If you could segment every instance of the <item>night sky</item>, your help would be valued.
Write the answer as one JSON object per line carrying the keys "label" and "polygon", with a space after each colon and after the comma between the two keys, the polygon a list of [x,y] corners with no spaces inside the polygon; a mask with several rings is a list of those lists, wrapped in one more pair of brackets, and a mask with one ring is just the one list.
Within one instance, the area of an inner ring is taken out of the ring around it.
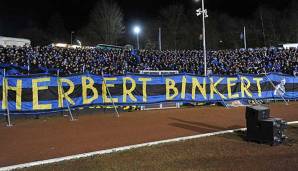
{"label": "night sky", "polygon": [[[0,7],[0,35],[7,34],[13,34],[21,28],[26,27],[30,22],[34,23],[40,27],[45,27],[50,16],[55,12],[59,12],[62,16],[64,20],[66,28],[69,30],[77,30],[84,26],[88,21],[88,15],[93,6],[96,2],[96,0],[23,0],[1,0]],[[158,16],[160,9],[176,2],[179,2],[185,5],[186,9],[199,8],[201,3],[194,3],[194,0],[160,0],[156,1],[152,0],[115,0],[119,4],[123,11],[125,16],[125,24],[129,26],[129,23],[139,22],[143,20],[149,20]],[[206,8],[215,11],[226,13],[234,17],[247,18],[251,16],[258,6],[263,5],[278,9],[283,9],[289,4],[291,0],[205,0]]]}

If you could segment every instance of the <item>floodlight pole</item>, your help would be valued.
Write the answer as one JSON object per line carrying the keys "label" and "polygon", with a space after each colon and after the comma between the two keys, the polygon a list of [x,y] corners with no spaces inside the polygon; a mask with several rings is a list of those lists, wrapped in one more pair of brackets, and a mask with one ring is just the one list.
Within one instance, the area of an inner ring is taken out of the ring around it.
{"label": "floodlight pole", "polygon": [[204,5],[204,0],[202,0],[202,7],[203,13],[202,17],[203,23],[203,45],[204,61],[204,73],[206,77],[207,75],[207,61],[206,46],[206,37],[205,22],[205,13],[206,15]]}
{"label": "floodlight pole", "polygon": [[137,49],[139,50],[140,49],[139,38],[139,32],[136,33],[137,39]]}
{"label": "floodlight pole", "polygon": [[137,50],[141,49],[140,48],[139,37],[140,31],[141,33],[141,28],[139,26],[135,26],[133,30],[134,32],[135,35],[136,33],[137,43]]}
{"label": "floodlight pole", "polygon": [[73,45],[73,37],[74,31],[71,31],[71,45]]}
{"label": "floodlight pole", "polygon": [[196,12],[197,16],[200,16],[202,14],[203,31],[203,48],[204,64],[204,75],[207,76],[207,59],[206,44],[206,33],[205,22],[205,18],[209,17],[208,16],[207,11],[207,9],[205,9],[204,2],[204,0],[202,0],[202,9],[200,9],[196,10],[197,14]]}
{"label": "floodlight pole", "polygon": [[243,36],[244,44],[244,48],[247,49],[247,45],[246,32],[246,27],[244,25]]}
{"label": "floodlight pole", "polygon": [[159,49],[161,52],[162,48],[162,40],[160,39],[162,39],[161,35],[162,37],[161,32],[161,27],[159,27]]}

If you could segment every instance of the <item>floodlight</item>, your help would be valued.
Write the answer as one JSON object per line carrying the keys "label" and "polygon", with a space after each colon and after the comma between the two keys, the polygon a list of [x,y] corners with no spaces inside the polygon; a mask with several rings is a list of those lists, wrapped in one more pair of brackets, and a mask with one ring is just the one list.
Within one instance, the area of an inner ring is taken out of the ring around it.
{"label": "floodlight", "polygon": [[134,32],[135,34],[139,34],[141,31],[140,27],[139,26],[135,26],[134,28]]}

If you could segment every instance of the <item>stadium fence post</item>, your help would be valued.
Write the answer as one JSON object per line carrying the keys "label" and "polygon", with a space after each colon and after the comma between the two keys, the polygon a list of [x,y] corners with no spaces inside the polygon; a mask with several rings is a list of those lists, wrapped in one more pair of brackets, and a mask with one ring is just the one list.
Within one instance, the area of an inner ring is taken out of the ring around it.
{"label": "stadium fence post", "polygon": [[[266,73],[264,73],[266,78],[270,83],[273,87],[275,90],[276,88],[276,87],[272,81],[268,76],[266,71],[264,68],[264,72]],[[286,105],[290,105],[289,104],[284,97],[284,96],[279,93],[277,94],[282,98]]]}
{"label": "stadium fence post", "polygon": [[5,95],[5,100],[4,98],[6,105],[6,110],[7,114],[6,112],[7,127],[12,127],[13,125],[11,123],[10,113],[8,99],[8,91],[7,86],[6,73],[6,69],[4,69],[4,70],[3,74],[4,72],[3,83],[3,87]]}
{"label": "stadium fence post", "polygon": [[113,99],[110,91],[108,87],[107,86],[106,82],[104,78],[104,74],[102,70],[102,79],[103,81],[102,82],[105,86],[107,90],[109,96],[112,102],[114,109],[116,113],[116,117],[119,118],[120,116],[117,108]]}
{"label": "stadium fence post", "polygon": [[[62,83],[60,79],[60,72],[58,69],[57,73],[58,85],[58,89],[60,89],[63,95],[64,97],[65,95],[65,93],[63,88]],[[68,101],[66,100],[67,105],[69,114],[71,118],[71,121],[75,121],[75,120],[72,113],[70,106]],[[62,100],[62,105],[64,102],[64,100]]]}

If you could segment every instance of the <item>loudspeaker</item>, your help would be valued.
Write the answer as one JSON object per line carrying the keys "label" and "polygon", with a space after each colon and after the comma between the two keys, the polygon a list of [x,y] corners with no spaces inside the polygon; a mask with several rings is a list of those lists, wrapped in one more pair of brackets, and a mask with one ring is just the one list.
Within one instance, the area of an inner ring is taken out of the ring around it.
{"label": "loudspeaker", "polygon": [[270,110],[268,107],[260,106],[253,106],[251,107],[247,107],[246,110],[246,117],[247,135],[247,139],[251,141],[255,141],[260,139],[260,126],[259,121],[263,119],[268,119],[270,115]]}
{"label": "loudspeaker", "polygon": [[270,116],[270,110],[268,107],[260,106],[255,106],[251,107],[247,107],[246,110],[246,116],[247,134],[246,139],[249,141],[255,141],[261,143],[267,143],[272,145],[276,145],[282,143],[286,138],[284,132],[287,127],[287,123],[283,120],[278,118],[269,118]]}
{"label": "loudspeaker", "polygon": [[259,137],[258,141],[262,142],[263,143],[267,143],[272,145],[281,144],[286,138],[284,132],[287,127],[287,123],[283,120],[278,118],[272,118],[268,119],[260,121]]}
{"label": "loudspeaker", "polygon": [[261,120],[268,119],[270,116],[270,109],[268,107],[262,106],[258,105],[260,106],[256,106],[248,107],[246,109],[246,118],[248,121],[257,122]]}

